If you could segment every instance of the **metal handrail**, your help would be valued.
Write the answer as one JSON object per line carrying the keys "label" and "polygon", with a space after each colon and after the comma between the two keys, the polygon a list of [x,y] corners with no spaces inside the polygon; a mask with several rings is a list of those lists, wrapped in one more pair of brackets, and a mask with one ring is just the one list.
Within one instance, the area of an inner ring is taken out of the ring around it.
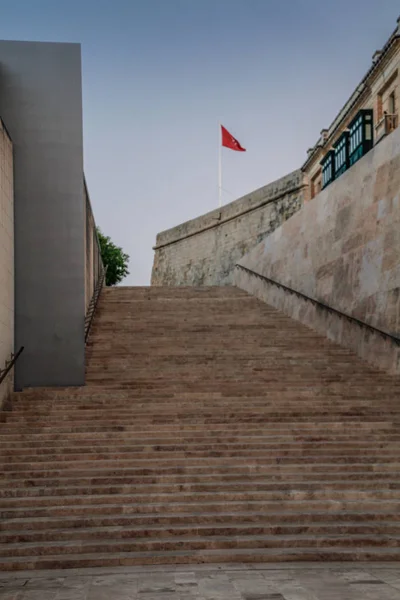
{"label": "metal handrail", "polygon": [[17,360],[24,350],[24,346],[22,346],[16,354],[11,354],[11,359],[8,361],[6,361],[6,365],[4,369],[0,369],[0,384],[2,383],[15,364]]}
{"label": "metal handrail", "polygon": [[85,344],[88,338],[92,323],[99,299],[101,290],[103,286],[105,280],[107,269],[107,265],[103,270],[101,275],[96,286],[91,300],[89,305],[87,314],[85,320]]}
{"label": "metal handrail", "polygon": [[255,276],[285,290],[292,294],[294,294],[312,303],[317,306],[346,319],[351,322],[361,327],[368,329],[368,330],[394,342],[395,344],[400,346],[400,338],[392,335],[369,324],[330,306],[322,302],[310,297],[303,293],[297,290],[295,290],[283,284],[258,273],[240,264],[236,264],[235,267],[243,270],[254,276]]}

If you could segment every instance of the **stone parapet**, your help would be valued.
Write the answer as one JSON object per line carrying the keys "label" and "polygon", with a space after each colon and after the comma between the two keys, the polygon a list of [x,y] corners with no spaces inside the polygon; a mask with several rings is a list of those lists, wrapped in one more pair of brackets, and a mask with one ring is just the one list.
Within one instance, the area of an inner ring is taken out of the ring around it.
{"label": "stone parapet", "polygon": [[298,170],[229,204],[158,234],[155,248],[155,255],[152,276],[152,285],[225,285],[231,283],[233,266],[239,259],[279,226],[284,221],[300,209],[303,202],[303,174]]}

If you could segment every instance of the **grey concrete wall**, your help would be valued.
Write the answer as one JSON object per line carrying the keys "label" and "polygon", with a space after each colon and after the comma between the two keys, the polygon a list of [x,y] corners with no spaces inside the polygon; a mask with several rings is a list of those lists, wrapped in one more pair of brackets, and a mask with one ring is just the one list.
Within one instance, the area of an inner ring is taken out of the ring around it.
{"label": "grey concrete wall", "polygon": [[15,347],[25,345],[25,352],[17,364],[15,374],[16,390],[28,386],[83,385],[85,371],[84,350],[85,278],[82,119],[81,53],[79,44],[68,44],[0,41],[0,112],[6,123],[14,144],[15,238]]}
{"label": "grey concrete wall", "polygon": [[151,285],[229,285],[232,281],[234,264],[292,215],[300,209],[303,203],[303,176],[300,171],[296,171],[222,207],[157,235]]}

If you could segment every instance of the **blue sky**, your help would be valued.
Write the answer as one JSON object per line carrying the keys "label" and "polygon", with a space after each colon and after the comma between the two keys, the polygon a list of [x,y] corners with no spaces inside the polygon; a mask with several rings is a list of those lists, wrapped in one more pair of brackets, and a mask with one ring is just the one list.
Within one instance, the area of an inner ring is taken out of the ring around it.
{"label": "blue sky", "polygon": [[244,154],[223,150],[224,204],[297,168],[304,162],[307,149],[315,143],[322,128],[327,127],[370,66],[373,52],[380,48],[395,28],[400,9],[399,0],[335,0],[331,2],[314,0],[0,0],[1,39],[77,42],[82,44],[83,71],[85,171],[97,222],[106,233],[131,256],[130,275],[123,283],[131,285],[149,284],[156,233],[217,207],[218,121],[222,122],[248,151]]}

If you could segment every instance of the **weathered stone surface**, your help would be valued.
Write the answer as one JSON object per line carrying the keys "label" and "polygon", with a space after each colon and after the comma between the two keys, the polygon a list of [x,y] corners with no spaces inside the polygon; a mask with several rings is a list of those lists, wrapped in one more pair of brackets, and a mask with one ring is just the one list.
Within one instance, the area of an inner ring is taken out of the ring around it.
{"label": "weathered stone surface", "polygon": [[[42,586],[47,595],[61,584],[58,569],[182,563],[176,578],[162,574],[137,582],[138,598],[190,600],[195,590],[194,566],[184,574],[183,564],[216,563],[280,563],[304,560],[400,560],[400,445],[398,379],[370,368],[363,360],[233,286],[193,287],[104,288],[87,347],[86,387],[80,388],[33,389],[12,395],[12,409],[0,425],[0,570],[55,570],[53,581]],[[285,593],[269,582],[238,580],[233,589],[226,574],[207,574],[199,586],[199,598],[221,600],[228,594],[231,600],[292,597],[288,581]],[[70,580],[59,599],[85,598],[87,591],[81,580]],[[109,599],[107,584],[101,576],[94,580],[86,600]],[[131,583],[118,581],[121,600],[131,593]]]}
{"label": "weathered stone surface", "polygon": [[153,583],[161,574],[173,578],[175,568],[166,566],[152,569],[134,568],[103,569],[103,574],[101,578],[93,574],[93,570],[86,572],[74,569],[73,573],[79,573],[83,584],[81,588],[76,589],[68,583],[74,577],[70,575],[59,581],[57,586],[48,586],[46,578],[35,579],[32,573],[25,579],[9,579],[7,587],[0,586],[0,599],[11,600],[31,600],[35,598],[57,600],[164,600],[337,600],[400,600],[400,569],[394,565],[390,568],[384,565],[362,565],[355,567],[347,567],[333,563],[326,563],[322,566],[294,563],[287,567],[283,565],[257,565],[236,565],[234,569],[225,565],[215,565],[214,570],[204,571],[204,567],[196,566],[191,578],[192,582],[191,589],[182,591],[179,585],[170,592],[151,593],[138,589],[138,583],[152,587]]}
{"label": "weathered stone surface", "polygon": [[[241,264],[253,270],[390,334],[400,337],[400,128],[384,140],[336,181],[323,191],[243,258]],[[339,318],[329,315],[307,302],[276,289],[238,270],[235,276],[236,284],[320,332],[340,343],[348,345],[362,356],[393,372],[400,370],[398,349],[392,344],[388,344],[380,337],[353,325],[344,319],[333,323]]]}
{"label": "weathered stone surface", "polygon": [[[0,369],[5,368],[5,361],[9,359],[14,349],[14,216],[13,193],[13,156],[12,143],[0,119]],[[13,390],[13,376],[12,372],[0,386],[0,408]]]}
{"label": "weathered stone surface", "polygon": [[300,171],[296,171],[227,205],[159,234],[157,238],[152,276],[152,285],[226,285],[232,282],[233,267],[242,257],[286,220],[302,207],[303,199],[303,178]]}

